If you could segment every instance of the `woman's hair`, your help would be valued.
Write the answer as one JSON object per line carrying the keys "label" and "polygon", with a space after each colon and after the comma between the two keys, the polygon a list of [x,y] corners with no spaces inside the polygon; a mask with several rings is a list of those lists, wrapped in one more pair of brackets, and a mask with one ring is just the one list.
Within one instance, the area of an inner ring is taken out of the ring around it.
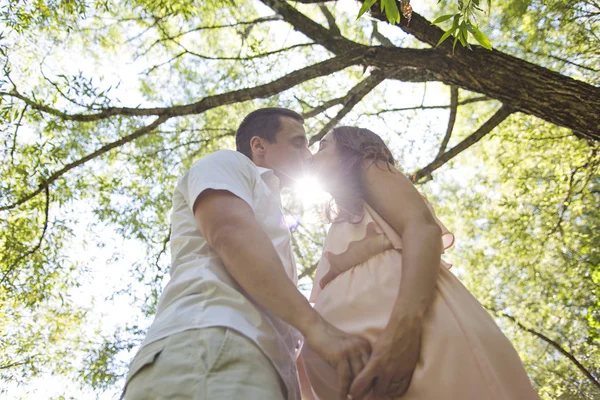
{"label": "woman's hair", "polygon": [[335,139],[337,154],[340,159],[341,181],[348,189],[342,191],[343,195],[334,195],[332,201],[327,208],[326,213],[329,221],[334,222],[346,221],[353,222],[363,216],[363,207],[365,196],[361,181],[364,162],[369,161],[373,163],[381,161],[387,164],[388,168],[395,166],[395,161],[391,152],[380,136],[368,129],[348,126],[341,126],[333,129],[332,134]]}

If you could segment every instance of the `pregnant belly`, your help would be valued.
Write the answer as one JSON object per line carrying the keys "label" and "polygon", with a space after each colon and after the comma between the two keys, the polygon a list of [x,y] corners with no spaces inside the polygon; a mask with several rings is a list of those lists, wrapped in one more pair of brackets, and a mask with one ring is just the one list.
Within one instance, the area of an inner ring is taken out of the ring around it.
{"label": "pregnant belly", "polygon": [[[395,301],[397,296],[401,277],[401,254],[395,250],[391,250],[374,257],[366,262],[343,273],[326,286],[316,300],[314,308],[329,322],[340,330],[363,337],[373,345],[380,332],[387,325]],[[302,354],[308,375],[314,391],[321,400],[333,399],[338,398],[338,381],[336,371],[309,348],[304,346]]]}
{"label": "pregnant belly", "polygon": [[401,252],[394,250],[390,250],[373,257],[366,262],[343,273],[327,285],[316,300],[314,308],[329,322],[343,331],[361,336],[373,343],[381,330],[387,325],[394,304],[397,297],[401,276]]}

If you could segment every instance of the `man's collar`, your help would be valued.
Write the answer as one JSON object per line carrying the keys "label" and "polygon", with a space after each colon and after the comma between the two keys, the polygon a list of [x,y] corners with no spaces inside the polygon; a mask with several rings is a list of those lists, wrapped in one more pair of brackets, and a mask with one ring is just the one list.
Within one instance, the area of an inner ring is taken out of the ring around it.
{"label": "man's collar", "polygon": [[256,166],[263,181],[267,183],[267,185],[273,190],[277,190],[278,192],[281,188],[280,185],[280,181],[276,174],[275,174],[274,170],[258,166]]}
{"label": "man's collar", "polygon": [[261,176],[267,173],[273,173],[274,175],[274,171],[271,169],[266,168],[258,166],[256,166]]}

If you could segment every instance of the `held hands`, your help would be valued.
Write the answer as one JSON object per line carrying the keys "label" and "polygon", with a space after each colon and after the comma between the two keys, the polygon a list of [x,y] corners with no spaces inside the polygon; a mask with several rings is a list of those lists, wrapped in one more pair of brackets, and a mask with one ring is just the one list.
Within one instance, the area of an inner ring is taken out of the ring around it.
{"label": "held hands", "polygon": [[338,329],[321,318],[321,323],[317,324],[306,336],[307,343],[317,354],[331,365],[337,372],[340,387],[339,391],[340,395],[339,400],[347,400],[350,395],[353,400],[370,399],[396,399],[407,392],[420,355],[420,343],[421,329],[420,324],[407,324],[399,329],[393,329],[387,328],[383,331],[372,349],[367,341],[359,337],[348,334]]}
{"label": "held hands", "polygon": [[371,355],[364,369],[355,377],[350,389],[350,393],[353,400],[367,399],[369,394],[378,399],[396,399],[404,394],[408,389],[420,355],[420,341],[421,331],[420,327],[414,326],[393,332],[389,329],[384,330],[373,347]]}
{"label": "held hands", "polygon": [[351,385],[355,377],[362,371],[369,360],[371,349],[370,344],[365,340],[359,337],[348,334],[336,328],[321,318],[321,322],[315,325],[306,335],[306,341],[313,351],[332,366],[337,371],[338,379],[340,386],[339,391],[340,395],[339,400],[347,400]]}

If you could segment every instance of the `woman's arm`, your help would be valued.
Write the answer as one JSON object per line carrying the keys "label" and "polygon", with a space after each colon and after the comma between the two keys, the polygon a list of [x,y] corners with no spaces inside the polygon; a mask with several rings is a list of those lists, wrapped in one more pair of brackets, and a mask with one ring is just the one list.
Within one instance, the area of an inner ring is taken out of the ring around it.
{"label": "woman's arm", "polygon": [[380,163],[375,164],[369,163],[364,174],[364,186],[367,202],[402,238],[402,278],[398,295],[389,324],[389,328],[401,327],[407,324],[420,324],[433,296],[442,254],[441,235],[441,230],[420,194],[409,180],[404,175],[394,168],[390,170],[387,165]]}
{"label": "woman's arm", "polygon": [[405,176],[395,169],[383,163],[367,165],[364,175],[364,186],[367,203],[402,237],[402,277],[398,293],[389,322],[374,344],[370,360],[364,370],[354,381],[351,387],[351,395],[356,399],[361,399],[371,390],[378,396],[401,397],[408,389],[420,352],[420,341],[423,318],[434,294],[442,254],[441,230],[419,193]]}

